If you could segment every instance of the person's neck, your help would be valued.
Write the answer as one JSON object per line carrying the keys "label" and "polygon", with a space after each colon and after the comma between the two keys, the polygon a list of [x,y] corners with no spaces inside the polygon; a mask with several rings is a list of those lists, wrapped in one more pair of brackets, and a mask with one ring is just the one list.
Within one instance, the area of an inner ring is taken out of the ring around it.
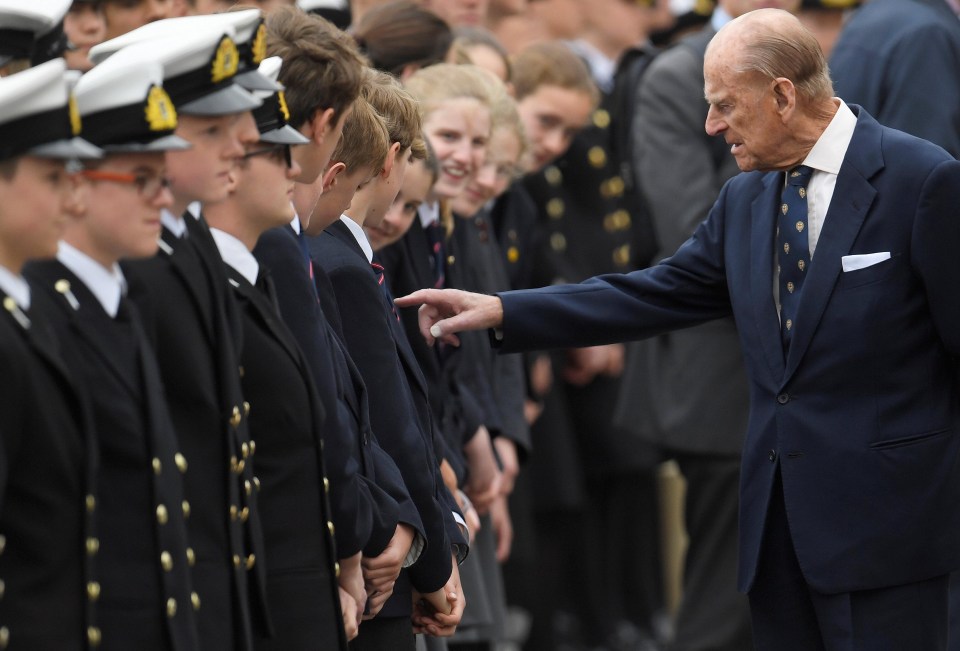
{"label": "person's neck", "polygon": [[248,251],[252,251],[256,244],[262,230],[247,220],[232,202],[228,200],[211,206],[203,212],[209,226],[230,234],[242,242]]}
{"label": "person's neck", "polygon": [[169,210],[169,212],[178,217],[182,217],[186,211],[188,206],[192,201],[192,199],[186,198],[180,198],[175,196],[174,201]]}
{"label": "person's neck", "polygon": [[357,224],[362,227],[364,224],[368,210],[369,202],[362,197],[359,191],[354,197],[350,207],[344,214]]}

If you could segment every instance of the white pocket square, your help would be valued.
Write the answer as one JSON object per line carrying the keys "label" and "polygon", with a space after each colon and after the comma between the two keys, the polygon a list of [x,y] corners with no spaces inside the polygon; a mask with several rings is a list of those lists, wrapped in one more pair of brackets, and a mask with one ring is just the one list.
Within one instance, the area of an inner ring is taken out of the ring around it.
{"label": "white pocket square", "polygon": [[843,256],[841,259],[842,269],[845,272],[855,271],[872,266],[891,258],[890,252],[878,252],[876,253]]}

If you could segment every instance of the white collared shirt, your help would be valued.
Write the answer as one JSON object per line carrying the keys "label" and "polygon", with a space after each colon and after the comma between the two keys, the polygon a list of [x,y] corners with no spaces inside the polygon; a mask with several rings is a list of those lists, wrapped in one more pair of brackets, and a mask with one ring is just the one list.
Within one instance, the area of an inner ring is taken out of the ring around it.
{"label": "white collared shirt", "polygon": [[18,307],[22,310],[28,310],[30,306],[30,288],[26,281],[22,276],[14,274],[3,266],[0,266],[0,289],[15,301]]}
{"label": "white collared shirt", "polygon": [[57,259],[78,277],[97,299],[107,314],[113,319],[117,316],[120,300],[126,291],[126,281],[118,264],[113,264],[110,268],[106,268],[83,252],[61,240],[58,248]]}
{"label": "white collared shirt", "polygon": [[364,253],[368,261],[372,263],[373,259],[373,250],[362,227],[345,214],[339,218],[349,229],[357,241]]}
{"label": "white collared shirt", "polygon": [[302,229],[299,217],[294,210],[294,218],[291,220],[290,225],[298,236],[301,234]]}
{"label": "white collared shirt", "polygon": [[177,216],[165,208],[161,210],[161,224],[178,238],[184,239],[187,235],[186,224],[182,216]]}
{"label": "white collared shirt", "polygon": [[214,228],[209,228],[223,261],[243,276],[251,285],[255,285],[259,271],[259,265],[255,257],[239,239],[224,231]]}
{"label": "white collared shirt", "polygon": [[433,223],[439,220],[440,216],[440,211],[439,200],[431,203],[423,202],[418,208],[418,216],[424,229],[426,229]]}
{"label": "white collared shirt", "polygon": [[608,57],[593,45],[582,39],[565,42],[571,50],[585,61],[596,84],[603,93],[609,93],[613,91],[617,61]]}

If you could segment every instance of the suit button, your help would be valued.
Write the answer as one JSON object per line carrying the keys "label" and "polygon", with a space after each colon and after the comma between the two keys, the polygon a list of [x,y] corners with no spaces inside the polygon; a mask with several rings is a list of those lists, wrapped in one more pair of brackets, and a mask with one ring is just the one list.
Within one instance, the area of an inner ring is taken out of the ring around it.
{"label": "suit button", "polygon": [[231,426],[237,428],[240,424],[242,419],[239,406],[234,406],[232,410],[230,421]]}
{"label": "suit button", "polygon": [[88,642],[91,647],[97,647],[100,645],[102,638],[100,629],[94,626],[87,627],[87,636]]}
{"label": "suit button", "polygon": [[6,649],[9,643],[10,635],[9,629],[5,626],[0,627],[0,649]]}
{"label": "suit button", "polygon": [[152,460],[152,467],[155,474],[159,476],[162,471],[162,466],[161,462],[159,458],[154,457]]}
{"label": "suit button", "polygon": [[333,536],[335,535],[335,529],[334,525],[332,521],[328,521],[327,524],[330,535]]}
{"label": "suit button", "polygon": [[250,496],[252,493],[252,485],[250,481],[245,479],[244,484],[244,489],[247,496]]}
{"label": "suit button", "polygon": [[777,396],[777,402],[782,405],[786,404],[790,401],[790,397],[787,393],[782,393]]}
{"label": "suit button", "polygon": [[191,599],[192,605],[195,611],[200,610],[200,598],[196,592],[191,592]]}
{"label": "suit button", "polygon": [[161,504],[156,507],[156,514],[157,520],[159,524],[164,525],[168,522],[168,513],[165,505]]}
{"label": "suit button", "polygon": [[241,559],[239,555],[234,555],[232,558],[233,563],[236,568],[239,568],[241,565]]}
{"label": "suit button", "polygon": [[171,597],[167,600],[166,605],[166,609],[168,617],[171,618],[175,617],[177,610],[177,603],[175,599]]}
{"label": "suit button", "polygon": [[334,565],[335,578],[339,578],[340,576],[341,571],[340,566],[338,562],[335,562]]}
{"label": "suit button", "polygon": [[187,560],[189,566],[191,567],[195,566],[196,561],[195,552],[191,547],[187,547],[185,553]]}
{"label": "suit button", "polygon": [[777,457],[777,453],[776,451],[771,449],[768,454],[768,457],[769,461],[773,462],[775,461]]}
{"label": "suit button", "polygon": [[4,551],[6,543],[6,540],[5,535],[0,534],[0,555],[2,555]]}
{"label": "suit button", "polygon": [[88,597],[90,601],[95,601],[99,598],[100,592],[100,583],[93,581],[87,583],[87,591]]}
{"label": "suit button", "polygon": [[96,499],[94,495],[88,494],[85,498],[85,504],[88,512],[93,513],[96,507]]}
{"label": "suit button", "polygon": [[182,453],[178,452],[174,455],[175,462],[177,466],[181,473],[186,473],[188,465],[185,457]]}
{"label": "suit button", "polygon": [[241,445],[241,454],[243,459],[247,459],[249,456],[249,447],[248,443],[244,442]]}
{"label": "suit button", "polygon": [[167,551],[163,551],[160,556],[161,560],[161,565],[164,570],[168,572],[173,570],[173,559],[171,554]]}
{"label": "suit button", "polygon": [[97,554],[99,549],[99,540],[94,537],[90,537],[86,539],[86,551],[89,556],[93,556]]}
{"label": "suit button", "polygon": [[247,556],[245,564],[247,570],[252,570],[255,565],[256,559],[254,553]]}
{"label": "suit button", "polygon": [[231,521],[236,521],[236,520],[238,516],[238,509],[236,505],[231,505],[229,508],[229,516]]}
{"label": "suit button", "polygon": [[245,401],[244,401],[243,405],[244,409],[244,416],[249,416],[250,410],[251,407],[249,402]]}
{"label": "suit button", "polygon": [[246,522],[249,517],[249,507],[243,507],[239,513],[239,518],[240,522]]}
{"label": "suit button", "polygon": [[0,580],[0,598],[1,600],[4,595],[5,591],[5,583],[1,578]]}

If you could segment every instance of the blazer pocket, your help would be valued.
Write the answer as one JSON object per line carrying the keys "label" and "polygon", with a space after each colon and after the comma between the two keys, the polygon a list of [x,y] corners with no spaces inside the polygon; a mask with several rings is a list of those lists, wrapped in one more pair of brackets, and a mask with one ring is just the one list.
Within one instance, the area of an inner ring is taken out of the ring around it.
{"label": "blazer pocket", "polygon": [[874,450],[886,450],[908,446],[923,443],[946,434],[953,434],[953,428],[949,427],[914,435],[872,443],[869,447]]}
{"label": "blazer pocket", "polygon": [[[884,280],[900,265],[901,257],[899,253],[892,253],[891,257],[858,269],[842,272],[839,276],[837,287],[840,289],[849,289]],[[858,256],[843,256],[846,258]]]}

